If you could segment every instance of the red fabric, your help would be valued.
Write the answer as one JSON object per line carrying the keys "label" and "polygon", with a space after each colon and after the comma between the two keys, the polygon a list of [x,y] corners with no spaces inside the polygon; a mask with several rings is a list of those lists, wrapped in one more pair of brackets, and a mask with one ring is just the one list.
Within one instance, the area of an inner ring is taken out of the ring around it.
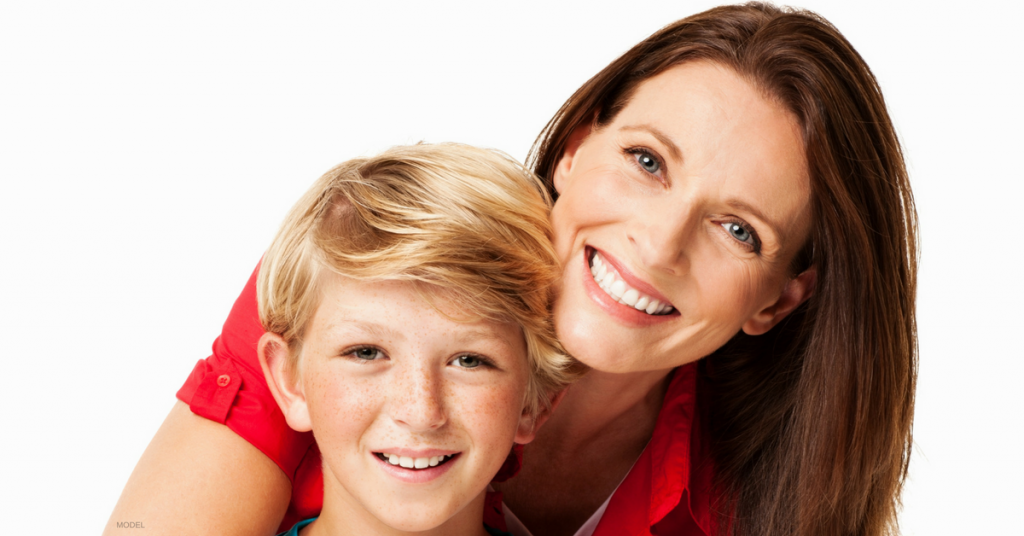
{"label": "red fabric", "polygon": [[484,525],[503,531],[508,531],[503,511],[503,493],[495,491],[488,491],[485,496],[485,505],[483,519]]}
{"label": "red fabric", "polygon": [[630,472],[613,495],[603,516],[593,536],[672,535],[687,536],[709,536],[713,534],[710,510],[711,466],[699,432],[699,416],[696,410],[696,364],[690,364],[675,371],[658,417],[655,429],[650,442]]}
{"label": "red fabric", "polygon": [[[256,355],[256,345],[263,332],[258,316],[255,286],[258,266],[233,307],[213,348],[213,355],[199,361],[177,395],[196,414],[224,424],[273,460],[293,482],[292,499],[278,532],[283,532],[301,520],[317,516],[322,508],[323,484],[319,452],[311,433],[298,433],[289,427],[268,388]],[[711,472],[700,438],[695,404],[696,392],[696,365],[687,365],[676,370],[661,409],[651,441],[612,498],[593,536],[646,535],[712,535],[709,505]],[[500,494],[488,493],[485,523],[496,528],[504,528]],[[522,448],[513,450],[499,474],[505,478],[518,471]]]}
{"label": "red fabric", "polygon": [[[186,382],[177,393],[177,398],[189,405],[193,413],[224,424],[256,447],[278,465],[293,483],[292,501],[278,532],[286,531],[297,522],[318,515],[321,509],[323,490],[320,456],[311,433],[296,432],[289,427],[270,392],[257,358],[256,345],[264,332],[259,321],[256,298],[257,266],[234,305],[223,327],[221,335],[214,342],[212,356],[198,362]],[[225,375],[229,377],[225,387],[220,385]]]}

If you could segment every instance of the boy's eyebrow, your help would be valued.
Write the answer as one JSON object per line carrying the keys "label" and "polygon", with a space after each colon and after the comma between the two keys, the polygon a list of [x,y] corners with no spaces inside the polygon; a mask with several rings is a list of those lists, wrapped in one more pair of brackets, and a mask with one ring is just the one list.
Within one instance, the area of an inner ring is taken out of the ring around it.
{"label": "boy's eyebrow", "polygon": [[345,322],[375,337],[382,339],[400,339],[404,340],[405,336],[402,331],[394,329],[389,325],[357,320],[350,320]]}
{"label": "boy's eyebrow", "polygon": [[[499,342],[508,349],[514,349],[516,345],[492,330],[473,328],[458,331],[455,337],[456,343],[465,344],[486,341]],[[380,339],[405,340],[406,336],[403,331],[397,330],[386,324],[357,320],[350,320],[345,323]]]}
{"label": "boy's eyebrow", "polygon": [[474,329],[461,331],[458,338],[461,343],[469,343],[481,341],[496,341],[501,343],[505,346],[510,349],[514,348],[514,344],[504,338],[493,331],[484,329]]}

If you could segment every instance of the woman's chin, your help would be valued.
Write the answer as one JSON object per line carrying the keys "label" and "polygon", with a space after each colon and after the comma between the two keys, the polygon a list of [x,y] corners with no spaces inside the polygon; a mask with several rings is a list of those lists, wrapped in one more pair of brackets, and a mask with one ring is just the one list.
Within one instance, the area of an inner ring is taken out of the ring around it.
{"label": "woman's chin", "polygon": [[563,346],[568,353],[594,371],[609,373],[623,373],[636,372],[639,367],[637,361],[637,356],[623,347],[621,340],[593,328],[594,324],[578,316],[567,321],[556,323],[556,333]]}

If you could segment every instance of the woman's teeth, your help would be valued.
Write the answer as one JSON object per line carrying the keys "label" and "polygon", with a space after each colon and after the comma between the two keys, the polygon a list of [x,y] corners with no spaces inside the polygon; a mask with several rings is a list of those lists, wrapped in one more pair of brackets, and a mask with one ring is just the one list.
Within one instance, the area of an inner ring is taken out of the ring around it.
{"label": "woman's teeth", "polygon": [[670,313],[674,310],[672,306],[650,297],[631,287],[623,280],[611,265],[603,260],[598,252],[594,252],[590,265],[592,274],[601,289],[607,294],[620,303],[624,304],[651,315],[662,315]]}
{"label": "woman's teeth", "polygon": [[421,469],[436,466],[450,458],[454,455],[444,455],[432,457],[415,458],[386,453],[381,453],[382,458],[390,464],[410,469]]}

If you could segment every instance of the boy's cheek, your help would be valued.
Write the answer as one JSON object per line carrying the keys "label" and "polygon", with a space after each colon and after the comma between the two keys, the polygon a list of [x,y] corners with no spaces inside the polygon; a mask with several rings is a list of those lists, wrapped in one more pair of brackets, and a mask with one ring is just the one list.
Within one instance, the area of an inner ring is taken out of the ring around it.
{"label": "boy's cheek", "polygon": [[310,371],[306,378],[306,396],[314,426],[319,427],[321,422],[333,428],[348,425],[356,425],[371,417],[379,403],[378,396],[380,391],[367,382],[356,379],[336,377],[317,371]]}
{"label": "boy's cheek", "polygon": [[516,433],[522,412],[525,393],[525,381],[522,386],[515,385],[484,389],[480,392],[474,393],[472,399],[459,404],[464,425],[476,436],[475,441],[497,446],[508,442],[509,447]]}

